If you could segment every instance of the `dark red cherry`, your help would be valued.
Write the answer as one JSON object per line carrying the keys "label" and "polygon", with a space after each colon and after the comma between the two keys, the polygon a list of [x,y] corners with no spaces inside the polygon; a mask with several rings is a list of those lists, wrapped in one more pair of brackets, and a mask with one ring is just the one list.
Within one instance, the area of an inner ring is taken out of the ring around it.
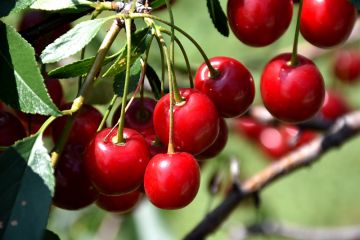
{"label": "dark red cherry", "polygon": [[152,157],[157,154],[162,153],[166,153],[167,151],[167,146],[163,145],[160,140],[155,133],[154,130],[150,130],[148,131],[143,133],[146,143],[147,142],[150,153],[151,158]]}
{"label": "dark red cherry", "polygon": [[277,40],[287,29],[291,21],[293,9],[293,5],[291,0],[228,0],[227,7],[227,13],[229,24],[232,30],[232,31],[239,40],[248,45],[256,47],[260,47],[268,45]]}
{"label": "dark red cherry", "polygon": [[124,128],[124,135],[125,143],[115,143],[114,138],[117,134],[117,129],[113,129],[112,133],[110,128],[107,128],[97,133],[87,148],[85,157],[87,173],[92,182],[99,192],[108,195],[118,195],[131,192],[137,189],[142,183],[145,169],[150,159],[149,151],[146,143],[142,135],[135,130]]}
{"label": "dark red cherry", "polygon": [[[84,104],[75,117],[71,131],[67,142],[83,144],[86,147],[94,136],[101,121],[103,116],[97,109],[90,105]],[[55,120],[52,125],[52,132],[55,143],[60,137],[68,117],[64,116]],[[68,103],[62,106],[61,109],[70,109],[72,104]]]}
{"label": "dark red cherry", "polygon": [[55,169],[55,181],[56,179],[55,192],[53,198],[53,204],[58,207],[63,209],[72,210],[76,210],[87,206],[93,203],[98,197],[98,193],[90,181],[85,171],[84,162],[84,147],[79,144],[67,144],[64,149],[58,162]]}
{"label": "dark red cherry", "polygon": [[351,32],[357,18],[357,11],[354,5],[349,0],[303,0],[303,4],[300,22],[300,32],[305,39],[315,46],[323,48],[332,47],[342,43],[347,39]]}
{"label": "dark red cherry", "polygon": [[340,117],[350,111],[350,108],[346,101],[342,96],[341,94],[335,91],[332,91],[328,90],[325,95],[325,97],[323,105],[321,109],[320,114],[323,118],[330,120],[335,120],[339,117]]}
{"label": "dark red cherry", "polygon": [[274,58],[266,65],[261,78],[260,86],[262,99],[265,106],[272,115],[280,120],[288,122],[299,122],[307,120],[316,114],[322,106],[325,93],[324,82],[321,74],[314,63],[310,60],[298,54],[298,62],[296,66],[290,66],[291,53],[285,53]]}
{"label": "dark red cherry", "polygon": [[203,160],[215,157],[216,156],[225,148],[228,138],[228,128],[226,123],[224,119],[222,118],[220,118],[219,131],[219,133],[214,143],[209,146],[206,150],[201,153],[197,155],[196,154],[196,159],[199,160]]}
{"label": "dark red cherry", "polygon": [[[194,89],[181,89],[180,91],[183,101],[174,106],[174,145],[177,151],[183,151],[195,154],[201,153],[215,141],[219,131],[219,118],[216,108],[210,99],[204,94]],[[153,117],[154,128],[161,141],[167,146],[169,140],[170,104],[169,93],[159,100],[155,108]]]}
{"label": "dark red cherry", "polygon": [[360,52],[359,50],[351,49],[353,50],[348,49],[350,50],[341,50],[336,53],[335,58],[333,65],[333,68],[335,76],[340,80],[347,83],[354,83],[358,82],[359,79],[360,81]]}
{"label": "dark red cherry", "polygon": [[140,201],[143,194],[143,193],[137,190],[134,191],[126,194],[120,195],[109,195],[99,194],[99,196],[96,202],[96,205],[100,208],[110,212],[122,214],[127,213],[134,209],[136,206]]}
{"label": "dark red cherry", "polygon": [[13,145],[16,141],[26,137],[26,132],[24,127],[18,118],[14,115],[13,114],[3,110],[0,110],[0,146],[9,146]]}
{"label": "dark red cherry", "polygon": [[211,65],[218,71],[218,75],[214,77],[211,77],[209,70],[206,64],[204,62],[198,69],[195,78],[195,88],[208,96],[214,103],[219,113],[223,117],[236,117],[241,115],[247,110],[254,100],[255,92],[254,82],[251,74],[245,66],[233,58],[225,57],[215,57],[210,59]]}
{"label": "dark red cherry", "polygon": [[[125,117],[125,127],[133,129],[141,133],[148,131],[149,129],[153,129],[153,114],[156,103],[157,102],[153,99],[145,97],[143,98],[134,98],[130,106],[126,112]],[[113,116],[112,123],[114,126],[118,122],[120,115],[121,109],[121,105],[115,112]]]}
{"label": "dark red cherry", "polygon": [[144,179],[144,186],[146,194],[149,199],[156,207],[164,209],[178,209],[187,206],[195,197],[198,191],[200,182],[200,173],[199,166],[195,158],[191,154],[183,152],[182,153],[178,152],[173,154],[159,154],[154,156],[150,161],[146,169]]}

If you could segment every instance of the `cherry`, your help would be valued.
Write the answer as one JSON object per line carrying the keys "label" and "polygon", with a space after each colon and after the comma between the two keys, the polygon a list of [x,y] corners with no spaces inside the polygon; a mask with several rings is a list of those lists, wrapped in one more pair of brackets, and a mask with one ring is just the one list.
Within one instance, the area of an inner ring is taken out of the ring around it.
{"label": "cherry", "polygon": [[241,115],[247,110],[254,100],[255,90],[253,78],[251,74],[244,65],[232,58],[226,57],[215,57],[210,59],[211,64],[218,72],[218,76],[212,77],[206,64],[202,64],[198,69],[195,78],[195,88],[208,96],[214,103],[220,115],[224,117],[236,117]]}
{"label": "cherry", "polygon": [[350,111],[350,108],[344,98],[337,92],[328,90],[325,95],[325,97],[323,105],[320,112],[321,116],[326,119],[330,120],[334,120]]}
{"label": "cherry", "polygon": [[348,49],[350,50],[340,50],[335,56],[335,58],[333,66],[334,73],[337,78],[342,81],[348,83],[354,83],[358,81],[360,76],[360,51],[354,49],[352,50]]}
{"label": "cherry", "polygon": [[239,133],[250,139],[254,140],[258,140],[260,134],[265,127],[265,125],[258,122],[253,118],[251,117],[246,116],[242,117],[234,119],[233,124],[234,126],[234,130]]}
{"label": "cherry", "polygon": [[[84,104],[75,117],[71,131],[71,132],[68,138],[68,142],[81,144],[87,146],[95,134],[100,123],[102,119],[102,115],[97,109],[90,105]],[[52,127],[52,132],[55,143],[60,137],[68,117],[64,116],[65,117],[58,118],[53,122]],[[60,109],[67,109],[71,108],[72,103],[65,103]]]}
{"label": "cherry", "polygon": [[195,197],[198,191],[200,183],[200,173],[199,166],[195,158],[191,154],[184,152],[179,152],[172,154],[159,154],[154,156],[150,161],[146,169],[144,177],[144,186],[146,195],[153,204],[159,208],[166,209],[176,209],[184,207],[190,203]]}
{"label": "cherry", "polygon": [[[130,106],[126,112],[125,117],[125,127],[130,128],[136,130],[141,133],[148,131],[149,129],[153,129],[153,112],[156,104],[156,100],[149,98],[146,97],[142,98],[134,98]],[[113,116],[112,123],[114,126],[118,121],[120,116],[121,108],[120,106],[115,112]]]}
{"label": "cherry", "polygon": [[226,145],[228,137],[228,128],[224,119],[222,118],[220,118],[219,129],[219,133],[214,143],[209,146],[206,150],[201,153],[197,155],[196,154],[196,159],[201,160],[203,160],[215,157],[216,156],[223,150]]}
{"label": "cherry", "polygon": [[293,9],[293,5],[291,0],[228,0],[227,7],[227,14],[230,27],[237,38],[244,43],[251,46],[260,47],[268,45],[277,40],[287,29],[291,21]]}
{"label": "cherry", "polygon": [[99,192],[109,195],[118,195],[127,193],[135,190],[142,184],[145,169],[150,157],[149,151],[146,143],[141,134],[134,130],[126,128],[125,127],[123,135],[126,143],[114,143],[113,140],[117,133],[117,129],[111,130],[110,128],[106,128],[96,134],[86,150],[85,161],[87,172],[92,182]]}
{"label": "cherry", "polygon": [[126,194],[120,195],[105,195],[100,193],[96,203],[97,206],[107,211],[115,213],[120,213],[122,214],[127,213],[134,209],[141,199],[143,193],[137,190],[134,191]]}
{"label": "cherry", "polygon": [[143,135],[148,145],[149,150],[150,152],[150,156],[152,157],[157,154],[162,153],[166,153],[167,149],[167,146],[163,145],[160,140],[155,133],[154,130],[148,131],[144,133],[143,134]]}
{"label": "cherry", "polygon": [[354,5],[350,1],[344,0],[303,0],[303,4],[300,22],[300,32],[305,39],[315,46],[323,48],[332,47],[345,41],[351,33],[357,17],[357,11]]}
{"label": "cherry", "polygon": [[[215,140],[219,131],[219,118],[216,108],[210,99],[204,94],[194,89],[181,89],[180,91],[183,101],[174,105],[174,136],[173,140],[174,146],[178,151],[183,151],[195,154],[199,154],[212,144]],[[159,100],[155,108],[153,117],[154,127],[156,133],[164,144],[167,145],[169,140],[170,102],[170,96],[168,93]]]}
{"label": "cherry", "polygon": [[88,177],[85,171],[84,164],[84,147],[79,144],[67,144],[64,149],[59,159],[55,169],[55,180],[56,178],[55,192],[53,198],[53,204],[58,207],[63,209],[72,210],[76,210],[88,206],[96,200],[98,196],[98,192],[93,186]]}
{"label": "cherry", "polygon": [[9,146],[13,145],[16,141],[21,139],[25,137],[26,136],[26,132],[24,127],[18,118],[14,115],[13,114],[3,110],[0,110],[0,146]]}
{"label": "cherry", "polygon": [[288,122],[299,122],[307,120],[316,114],[322,106],[325,93],[324,82],[321,74],[314,63],[310,60],[300,55],[297,56],[298,62],[296,66],[290,66],[291,53],[285,53],[274,58],[266,65],[261,77],[260,87],[262,99],[265,106],[272,115],[280,120]]}

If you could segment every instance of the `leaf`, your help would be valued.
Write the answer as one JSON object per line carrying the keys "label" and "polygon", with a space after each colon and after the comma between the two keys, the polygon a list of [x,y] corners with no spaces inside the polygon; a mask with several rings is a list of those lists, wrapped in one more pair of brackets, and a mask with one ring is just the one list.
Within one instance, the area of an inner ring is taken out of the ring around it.
{"label": "leaf", "polygon": [[[91,57],[78,61],[72,63],[55,69],[51,71],[48,73],[50,77],[59,78],[70,78],[80,76],[88,73],[92,65],[95,58],[96,57]],[[118,53],[111,56],[106,57],[104,60],[103,65],[104,65],[108,64],[113,61],[118,57],[120,53]]]}
{"label": "leaf", "polygon": [[41,240],[60,240],[59,236],[55,233],[47,229],[46,228],[44,232],[43,239]]}
{"label": "leaf", "polygon": [[[140,30],[134,33],[132,37],[131,60],[131,64],[143,54],[150,45],[152,40],[152,33],[151,29],[147,27]],[[125,46],[121,49],[120,54],[115,62],[103,75],[103,77],[109,77],[114,76],[118,74],[126,69],[127,44],[125,44]]]}
{"label": "leaf", "polygon": [[165,5],[166,5],[166,4],[165,0],[154,0],[150,2],[150,7],[154,9],[161,7]]}
{"label": "leaf", "polygon": [[158,99],[157,100],[161,98],[161,82],[155,70],[148,64],[147,63],[146,70],[146,76],[149,82],[151,88],[154,95],[155,99]]}
{"label": "leaf", "polygon": [[114,17],[107,17],[109,18],[104,18],[85,21],[78,24],[73,28],[63,35],[57,39],[51,44],[47,46],[41,54],[41,58],[43,63],[50,63],[59,61],[72,55],[79,51],[89,43],[95,36],[101,28],[104,23]]}
{"label": "leaf", "polygon": [[33,48],[18,34],[14,28],[1,22],[0,23],[0,68],[1,78],[0,99],[12,107],[27,113],[37,113],[45,115],[53,115],[58,116],[61,114],[48,95],[45,87],[43,78],[40,73],[39,69],[35,60]]}
{"label": "leaf", "polygon": [[42,239],[47,222],[51,201],[51,197],[53,193],[55,182],[49,154],[42,140],[42,134],[37,134],[19,141],[0,155],[0,221],[1,225],[0,232],[0,239]]}
{"label": "leaf", "polygon": [[17,13],[26,8],[30,6],[35,0],[1,0],[0,3],[0,17],[3,17],[8,15],[12,13]]}
{"label": "leaf", "polygon": [[353,4],[353,6],[354,4],[357,9],[358,10],[360,11],[360,0],[352,0],[351,1]]}
{"label": "leaf", "polygon": [[90,6],[93,2],[86,0],[60,0],[62,1],[56,0],[36,0],[30,7],[33,9],[45,10],[49,11],[53,11],[67,9],[78,9],[79,7],[86,6]]}
{"label": "leaf", "polygon": [[210,17],[215,27],[218,31],[220,33],[224,36],[228,37],[229,35],[229,28],[227,22],[227,18],[221,7],[219,0],[207,0],[207,6]]}
{"label": "leaf", "polygon": [[[141,63],[139,59],[137,59],[131,67],[130,69],[130,73],[129,86],[128,93],[135,91],[139,81],[141,73]],[[126,72],[124,71],[115,76],[114,81],[113,87],[114,89],[114,93],[121,97],[123,96],[125,81],[125,76]]]}

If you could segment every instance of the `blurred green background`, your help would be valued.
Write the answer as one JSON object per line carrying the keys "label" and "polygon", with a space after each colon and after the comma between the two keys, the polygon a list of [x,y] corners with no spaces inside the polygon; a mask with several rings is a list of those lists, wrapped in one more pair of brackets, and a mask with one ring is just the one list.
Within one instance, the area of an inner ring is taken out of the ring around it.
{"label": "blurred green background", "polygon": [[[358,136],[339,148],[333,150],[321,157],[320,161],[309,167],[296,172],[272,184],[260,193],[261,201],[260,209],[256,209],[250,201],[243,202],[209,239],[237,239],[235,234],[242,226],[266,219],[278,222],[312,227],[323,226],[342,226],[360,224],[360,140]],[[61,239],[74,239],[78,240],[95,239],[118,239],[165,240],[180,239],[194,227],[205,215],[210,210],[219,204],[224,196],[223,192],[213,197],[208,193],[208,182],[215,171],[228,171],[228,158],[235,157],[240,161],[240,178],[245,179],[271,163],[271,159],[260,151],[258,146],[232,131],[227,146],[218,158],[209,160],[202,170],[201,188],[195,200],[186,208],[173,211],[165,211],[157,209],[144,199],[133,213],[121,216],[107,213],[94,206],[78,211],[66,211],[54,207],[51,212],[49,223],[49,229],[57,233]],[[294,31],[294,21],[298,10],[295,6],[292,25],[282,37],[272,45],[262,48],[254,48],[246,46],[237,40],[231,32],[228,39],[220,35],[213,26],[206,9],[206,1],[177,0],[173,8],[176,25],[182,28],[197,40],[209,57],[222,55],[236,58],[249,68],[258,87],[261,71],[265,64],[278,53],[291,51]],[[299,53],[312,56],[316,55],[315,61],[323,75],[327,86],[341,91],[353,107],[357,108],[360,104],[359,86],[347,86],[337,82],[331,71],[333,57],[338,49],[346,47],[359,47],[359,40],[347,44],[318,54],[318,50],[300,38],[300,46]],[[180,34],[176,34],[187,50],[194,71],[203,61],[200,54],[192,44]],[[150,54],[150,64],[159,71],[161,65],[157,45],[153,44]],[[88,48],[87,55],[94,54],[107,30],[106,26]],[[105,93],[92,96],[90,101],[101,109],[105,109],[103,103],[108,100]],[[185,67],[180,51],[176,47],[176,63],[178,70]],[[95,88],[111,91],[111,81],[103,80]],[[187,74],[179,70],[176,75],[181,84],[187,84]],[[112,49],[114,52],[123,46],[125,36],[121,36]],[[73,84],[73,80],[61,80],[67,90]],[[168,20],[167,11],[153,13]],[[279,239],[275,237],[259,236],[251,239]],[[259,91],[256,91],[256,104],[261,104]],[[9,22],[16,24],[17,18],[7,18]],[[221,1],[222,7],[226,10],[226,1]],[[66,96],[71,99],[73,92],[69,91]],[[76,22],[89,18],[85,17]]]}

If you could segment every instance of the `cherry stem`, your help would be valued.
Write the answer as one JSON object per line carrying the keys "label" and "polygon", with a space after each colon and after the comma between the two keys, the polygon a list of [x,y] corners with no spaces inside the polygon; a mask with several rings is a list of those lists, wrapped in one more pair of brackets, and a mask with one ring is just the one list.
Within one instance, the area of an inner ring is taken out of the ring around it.
{"label": "cherry stem", "polygon": [[162,71],[161,76],[161,96],[165,96],[164,95],[165,89],[164,91],[165,85],[165,64],[163,48],[162,47],[160,38],[156,35],[155,34],[155,38],[159,47],[161,60],[161,67]]}
{"label": "cherry stem", "polygon": [[118,97],[115,93],[113,97],[111,100],[103,117],[98,127],[97,132],[101,131],[103,128],[109,115],[110,115],[110,113]]}
{"label": "cherry stem", "polygon": [[174,27],[172,26],[176,25],[174,23],[174,19],[173,14],[169,0],[165,0],[166,6],[169,14],[171,26],[171,32],[170,37],[171,35],[170,52],[170,58],[172,62],[172,65],[176,64],[175,63],[174,44],[175,34]]}
{"label": "cherry stem", "polygon": [[100,72],[102,64],[109,49],[116,37],[120,31],[122,29],[123,25],[120,19],[115,19],[96,54],[95,59],[91,68],[79,92],[78,97],[74,100],[70,110],[63,111],[63,114],[70,114],[69,118],[67,119],[66,123],[59,140],[56,144],[51,154],[51,161],[54,167],[55,166],[64,148],[67,139],[68,139],[75,116],[76,115],[70,115],[76,112],[80,109],[84,102],[85,96],[89,89]]}
{"label": "cherry stem", "polygon": [[293,45],[293,49],[290,62],[290,66],[296,66],[298,63],[298,56],[297,58],[298,50],[298,41],[300,29],[300,22],[301,14],[302,10],[303,0],[300,0],[299,3],[297,19],[295,32]]}
{"label": "cherry stem", "polygon": [[[193,78],[192,76],[190,62],[184,47],[179,39],[175,36],[174,36],[175,38],[174,39],[177,44],[179,47],[183,55],[185,62],[188,74],[190,86],[190,88],[194,88]],[[170,33],[167,29],[161,28],[161,32],[163,32],[167,34],[171,34]]]}
{"label": "cherry stem", "polygon": [[117,144],[121,143],[125,143],[125,140],[123,135],[123,131],[125,123],[125,108],[126,104],[129,85],[130,76],[131,60],[131,40],[131,35],[132,35],[131,31],[132,19],[128,18],[129,19],[125,19],[126,36],[127,40],[127,47],[126,66],[126,70],[124,88],[122,100],[121,111],[119,122],[118,132],[116,138],[116,142]]}
{"label": "cherry stem", "polygon": [[172,28],[176,30],[182,34],[192,42],[194,46],[198,49],[199,52],[202,56],[208,68],[210,73],[210,77],[213,78],[217,77],[219,73],[218,72],[211,64],[210,61],[205,52],[201,47],[195,40],[195,39],[190,36],[187,32],[183,30],[179,27],[170,23],[170,22],[164,20],[156,16],[148,14],[140,13],[133,13],[128,16],[131,18],[149,18],[155,20],[156,20],[165,24],[172,27]]}

